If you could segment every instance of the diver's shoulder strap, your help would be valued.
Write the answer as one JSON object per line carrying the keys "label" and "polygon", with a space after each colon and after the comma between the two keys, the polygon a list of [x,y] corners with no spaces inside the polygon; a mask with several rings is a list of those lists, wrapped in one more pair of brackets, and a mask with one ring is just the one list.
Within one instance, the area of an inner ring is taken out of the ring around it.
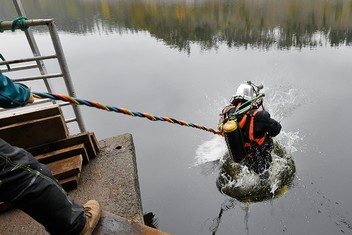
{"label": "diver's shoulder strap", "polygon": [[259,111],[259,109],[257,109],[251,114],[251,118],[249,128],[249,140],[252,141],[256,142],[258,145],[262,145],[264,142],[266,137],[266,133],[260,138],[254,138],[254,120],[255,116]]}

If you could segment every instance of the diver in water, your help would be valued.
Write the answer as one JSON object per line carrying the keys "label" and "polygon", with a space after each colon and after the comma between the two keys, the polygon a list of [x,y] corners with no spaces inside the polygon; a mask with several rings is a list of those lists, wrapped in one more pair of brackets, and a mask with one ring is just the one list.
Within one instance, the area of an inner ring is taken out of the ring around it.
{"label": "diver in water", "polygon": [[248,81],[239,86],[235,94],[232,98],[230,104],[223,109],[218,129],[222,132],[225,137],[228,147],[230,155],[235,162],[246,165],[250,170],[260,174],[270,167],[272,161],[271,152],[273,148],[273,142],[272,137],[276,136],[280,133],[281,127],[280,123],[270,117],[270,113],[263,109],[263,94],[258,93],[264,86],[255,86],[252,82]]}

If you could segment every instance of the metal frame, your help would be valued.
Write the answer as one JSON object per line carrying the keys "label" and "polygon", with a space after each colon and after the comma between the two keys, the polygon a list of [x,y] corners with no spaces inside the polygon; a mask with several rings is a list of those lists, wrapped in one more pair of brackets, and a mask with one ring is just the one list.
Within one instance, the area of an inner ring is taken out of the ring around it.
{"label": "metal frame", "polygon": [[[38,68],[41,75],[37,76],[18,78],[13,80],[17,82],[39,80],[43,80],[46,88],[49,93],[53,93],[53,87],[50,81],[51,78],[63,77],[67,91],[69,96],[76,97],[76,93],[73,85],[68,67],[59,37],[54,19],[34,19],[32,20],[25,20],[26,26],[32,27],[39,26],[47,26],[55,52],[55,55],[50,55],[42,56],[37,45],[36,41],[30,28],[24,31],[28,42],[34,57],[0,62],[0,65],[13,64],[19,64],[27,62],[35,62],[35,64],[20,65],[16,67],[12,67],[11,71],[27,70],[28,69]],[[75,117],[74,118],[66,119],[66,123],[73,122],[77,122],[80,131],[84,133],[85,128],[80,110],[78,106],[72,105]],[[57,59],[61,72],[61,73],[50,74],[49,75],[43,61],[50,59]],[[20,0],[13,0],[16,9],[19,16],[24,16],[26,15]],[[12,27],[12,21],[3,21],[0,26],[1,30],[10,30]],[[61,102],[60,106],[70,105],[69,103]],[[55,101],[51,101],[52,103],[56,103]],[[5,73],[7,70],[3,70]]]}

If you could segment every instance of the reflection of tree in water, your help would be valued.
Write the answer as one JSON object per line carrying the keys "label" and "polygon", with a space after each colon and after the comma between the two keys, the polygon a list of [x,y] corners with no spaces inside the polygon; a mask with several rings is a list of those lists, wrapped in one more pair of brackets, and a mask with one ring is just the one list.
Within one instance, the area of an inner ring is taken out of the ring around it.
{"label": "reflection of tree in water", "polygon": [[[215,235],[220,225],[223,214],[225,212],[228,210],[234,209],[237,204],[240,203],[235,199],[225,199],[225,200],[221,205],[221,207],[218,216],[212,220],[212,224],[209,228],[213,235]],[[245,212],[244,220],[245,226],[246,234],[249,234],[249,228],[248,224],[249,216],[249,203],[246,203],[242,205]]]}
{"label": "reflection of tree in water", "polygon": [[212,220],[212,224],[209,229],[212,233],[214,235],[215,235],[219,227],[223,213],[228,210],[234,208],[236,204],[236,200],[234,199],[226,199],[221,205],[221,207],[218,216]]}
{"label": "reflection of tree in water", "polygon": [[[221,44],[225,44],[231,47],[251,47],[267,49],[273,46],[280,48],[297,48],[323,46],[327,43],[334,47],[343,44],[350,45],[352,41],[352,1],[333,0],[329,1],[321,0],[308,1],[302,0],[275,0],[261,1],[257,0],[219,1],[210,0],[189,2],[185,1],[145,1],[141,0],[119,1],[94,0],[90,1],[68,0],[57,1],[53,0],[27,0],[23,1],[28,17],[37,18],[47,17],[56,19],[61,30],[73,33],[85,33],[99,30],[108,33],[115,31],[121,32],[128,30],[133,32],[140,31],[147,31],[153,36],[164,41],[168,45],[189,52],[191,43],[199,44],[202,49],[209,49],[216,48]],[[2,19],[13,18],[14,14],[8,9],[13,9],[12,0],[2,0],[0,11]]]}

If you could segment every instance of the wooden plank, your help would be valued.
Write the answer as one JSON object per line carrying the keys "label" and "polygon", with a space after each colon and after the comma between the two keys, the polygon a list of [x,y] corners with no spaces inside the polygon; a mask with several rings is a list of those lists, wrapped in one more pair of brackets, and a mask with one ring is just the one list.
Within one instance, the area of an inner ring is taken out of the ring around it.
{"label": "wooden plank", "polygon": [[15,124],[3,127],[0,128],[0,137],[12,145],[24,148],[28,148],[34,146],[36,146],[55,141],[66,138],[68,134],[67,127],[63,118],[61,115],[56,115],[54,116],[48,117]]}
{"label": "wooden plank", "polygon": [[47,117],[55,116],[58,115],[62,115],[62,113],[61,108],[57,105],[49,105],[51,106],[46,106],[34,109],[22,111],[20,112],[16,112],[2,116],[0,119],[0,127],[3,127],[11,125],[22,122],[24,122],[37,119],[41,119]]}
{"label": "wooden plank", "polygon": [[38,161],[44,164],[48,164],[48,163],[67,158],[77,155],[82,155],[83,160],[84,164],[89,162],[89,157],[87,152],[83,143],[79,144],[65,148],[64,148],[50,152],[37,155],[35,157]]}
{"label": "wooden plank", "polygon": [[99,153],[100,151],[99,142],[98,142],[94,133],[95,132],[89,132],[89,136],[90,138],[96,153]]}
{"label": "wooden plank", "polygon": [[81,154],[70,158],[64,159],[47,164],[47,166],[51,169],[52,173],[52,174],[57,180],[61,180],[78,174],[81,172],[82,164],[82,158]]}
{"label": "wooden plank", "polygon": [[25,149],[30,152],[34,156],[49,152],[55,151],[64,148],[83,143],[90,159],[96,157],[97,153],[94,148],[88,132],[84,132],[76,135],[69,136],[64,139],[63,139],[39,146],[29,148]]}
{"label": "wooden plank", "polygon": [[78,174],[76,175],[59,180],[59,182],[64,189],[67,190],[71,190],[75,188],[77,188],[78,183],[80,175],[81,174]]}

